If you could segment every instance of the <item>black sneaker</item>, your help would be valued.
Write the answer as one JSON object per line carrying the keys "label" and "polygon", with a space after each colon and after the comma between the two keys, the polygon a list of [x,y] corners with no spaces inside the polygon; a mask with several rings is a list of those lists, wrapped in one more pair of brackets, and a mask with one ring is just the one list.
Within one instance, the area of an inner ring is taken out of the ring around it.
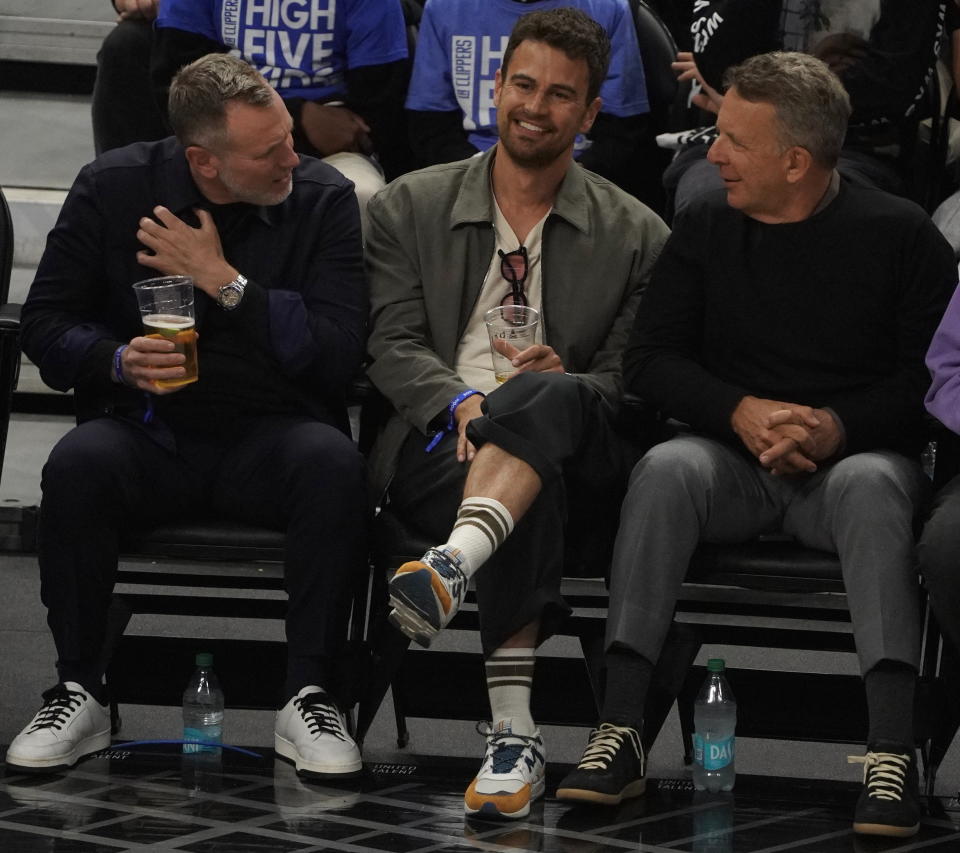
{"label": "black sneaker", "polygon": [[640,796],[645,792],[645,762],[639,734],[635,729],[603,722],[597,729],[593,730],[578,766],[565,777],[557,791],[558,800],[615,805],[621,803],[623,799]]}
{"label": "black sneaker", "polygon": [[848,756],[848,763],[864,763],[864,787],[856,806],[853,827],[854,831],[861,834],[895,837],[910,837],[918,833],[920,812],[918,773],[913,749],[895,742],[878,742],[869,746],[866,756]]}

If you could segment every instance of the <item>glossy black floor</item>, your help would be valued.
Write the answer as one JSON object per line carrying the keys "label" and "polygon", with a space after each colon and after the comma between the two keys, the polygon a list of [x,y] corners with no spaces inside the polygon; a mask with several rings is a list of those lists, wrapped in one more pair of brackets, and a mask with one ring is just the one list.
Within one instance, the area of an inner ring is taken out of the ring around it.
{"label": "glossy black floor", "polygon": [[[425,759],[420,763],[370,765],[360,779],[333,785],[300,781],[291,766],[264,750],[258,755],[225,751],[218,764],[188,764],[172,745],[117,746],[88,760],[63,776],[39,777],[7,773],[0,781],[0,849],[3,853],[131,851],[188,851],[192,853],[239,853],[249,851],[396,851],[400,853],[471,850],[600,851],[689,851],[699,853],[773,853],[778,850],[814,853],[933,850],[960,851],[960,807],[956,800],[935,800],[918,836],[906,841],[854,837],[849,821],[857,791],[854,785],[739,776],[734,794],[713,796],[695,793],[687,780],[650,780],[647,796],[612,809],[569,809],[551,797],[537,804],[526,821],[503,824],[464,820],[461,791],[476,768],[472,762]],[[548,791],[553,791],[564,768],[548,776]]]}

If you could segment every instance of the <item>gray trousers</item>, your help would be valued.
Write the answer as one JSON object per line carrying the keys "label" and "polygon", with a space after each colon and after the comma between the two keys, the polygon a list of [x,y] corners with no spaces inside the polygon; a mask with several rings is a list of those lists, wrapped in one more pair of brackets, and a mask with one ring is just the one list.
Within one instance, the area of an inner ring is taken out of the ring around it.
{"label": "gray trousers", "polygon": [[917,462],[894,452],[880,451],[852,455],[811,475],[775,477],[737,449],[703,436],[685,435],[652,447],[634,468],[624,503],[612,566],[607,645],[620,644],[656,663],[673,615],[677,597],[697,542],[732,543],[746,541],[763,533],[783,531],[805,545],[839,554],[861,670],[864,675],[883,659],[919,666],[920,624],[913,521],[930,487]]}

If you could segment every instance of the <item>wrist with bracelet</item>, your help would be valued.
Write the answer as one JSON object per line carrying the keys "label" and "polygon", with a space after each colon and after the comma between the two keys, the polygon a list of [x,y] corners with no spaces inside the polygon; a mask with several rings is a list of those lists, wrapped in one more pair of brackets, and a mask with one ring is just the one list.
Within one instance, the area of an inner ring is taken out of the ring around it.
{"label": "wrist with bracelet", "polygon": [[438,429],[431,439],[425,450],[426,454],[432,452],[445,435],[453,432],[456,426],[455,413],[460,404],[470,397],[475,395],[486,396],[481,392],[474,389],[467,389],[456,396],[447,406],[448,416],[448,421],[442,428]]}
{"label": "wrist with bracelet", "polygon": [[129,386],[124,374],[122,364],[122,360],[123,352],[128,348],[128,344],[121,344],[115,351],[113,357],[113,378],[115,382],[122,385]]}

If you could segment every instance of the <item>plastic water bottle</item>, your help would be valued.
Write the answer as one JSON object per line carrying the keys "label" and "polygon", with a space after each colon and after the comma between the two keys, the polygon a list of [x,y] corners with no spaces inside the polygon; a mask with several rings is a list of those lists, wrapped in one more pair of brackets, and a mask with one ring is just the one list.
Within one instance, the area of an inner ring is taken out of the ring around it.
{"label": "plastic water bottle", "polygon": [[212,668],[213,656],[209,653],[198,653],[195,658],[196,670],[183,694],[183,741],[201,741],[211,745],[200,745],[196,743],[183,743],[183,753],[209,752],[221,754],[222,728],[224,709],[224,697],[216,675]]}
{"label": "plastic water bottle", "polygon": [[694,753],[693,782],[696,789],[715,792],[732,790],[735,780],[735,748],[736,702],[724,674],[725,664],[723,659],[709,659],[708,664],[708,676],[696,699],[694,711],[694,732],[693,741]]}

